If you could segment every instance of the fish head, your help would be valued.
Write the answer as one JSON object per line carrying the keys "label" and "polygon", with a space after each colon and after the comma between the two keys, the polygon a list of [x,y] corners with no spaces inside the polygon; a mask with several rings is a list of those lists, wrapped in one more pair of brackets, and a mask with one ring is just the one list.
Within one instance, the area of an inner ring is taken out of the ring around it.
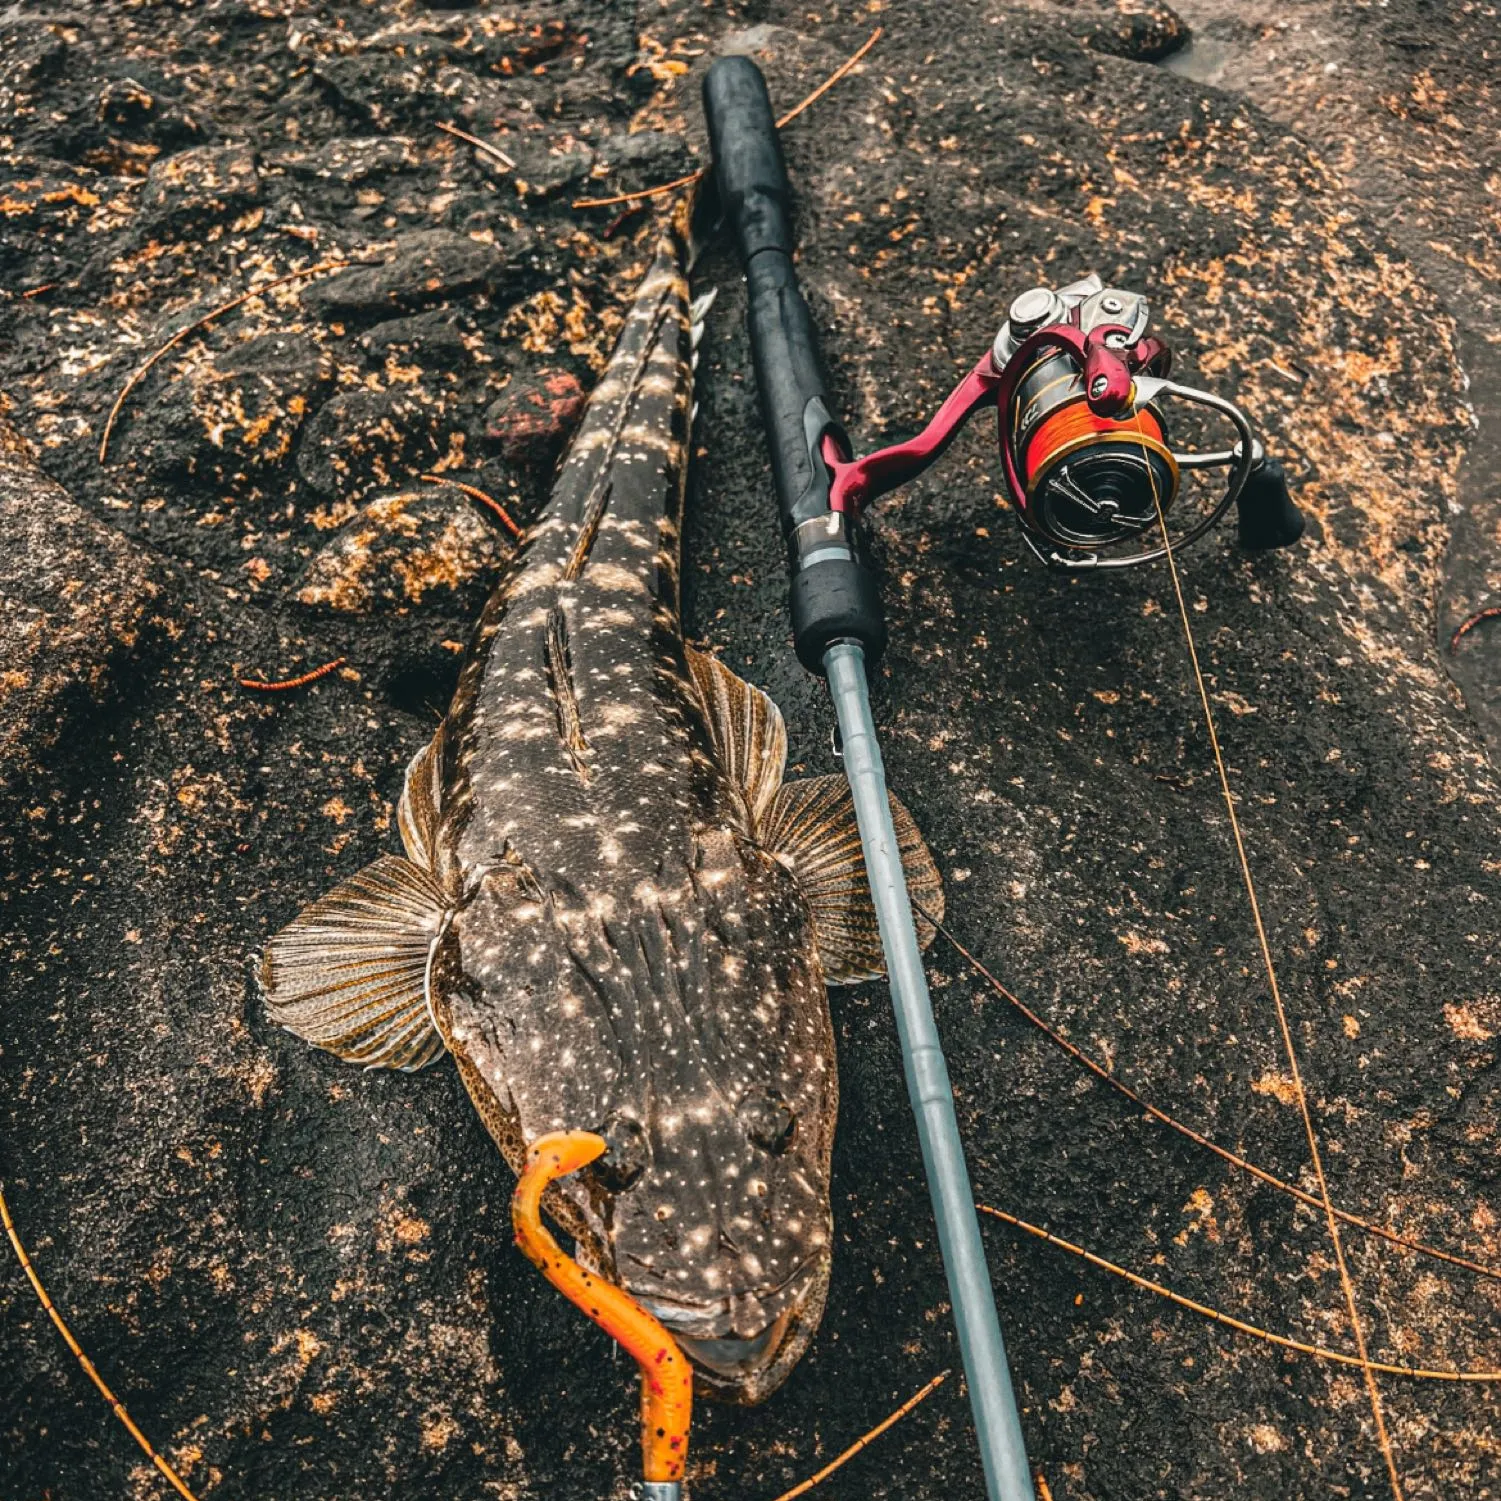
{"label": "fish head", "polygon": [[645,1002],[657,1019],[639,1091],[603,1122],[606,1176],[623,1169],[611,1206],[611,1252],[618,1282],[666,1326],[698,1369],[700,1385],[728,1400],[755,1402],[773,1391],[798,1360],[822,1317],[833,1250],[828,1168],[837,1103],[837,1076],[824,986],[804,905],[782,866],[751,845],[718,831],[699,837],[699,863],[677,902],[651,903],[636,921]]}
{"label": "fish head", "polygon": [[749,841],[723,830],[699,837],[697,859],[679,878],[638,881],[628,901],[549,899],[516,903],[483,892],[454,918],[454,956],[462,972],[446,987],[441,1026],[484,1113],[476,1083],[514,1117],[516,1143],[559,1129],[598,1130],[609,1146],[602,1160],[559,1184],[583,1261],[616,1283],[664,1324],[699,1370],[701,1385],[727,1401],[756,1402],[771,1394],[795,1365],[821,1319],[831,1263],[830,1155],[837,1104],[837,1074],[824,985],[806,907],[785,868]]}

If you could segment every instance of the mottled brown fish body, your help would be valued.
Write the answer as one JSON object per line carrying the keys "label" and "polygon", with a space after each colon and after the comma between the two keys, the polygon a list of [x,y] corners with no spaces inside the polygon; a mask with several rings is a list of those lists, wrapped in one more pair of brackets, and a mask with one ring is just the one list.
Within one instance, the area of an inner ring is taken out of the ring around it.
{"label": "mottled brown fish body", "polygon": [[[398,817],[407,858],[385,856],[314,905],[270,943],[262,971],[271,1013],[301,1035],[358,1062],[412,1068],[450,1051],[490,1132],[519,1172],[527,1143],[552,1130],[598,1130],[612,1145],[602,1164],[560,1185],[550,1206],[589,1260],[680,1335],[708,1387],[739,1400],[757,1401],[783,1380],[818,1324],[830,1266],[829,1164],[838,1085],[825,985],[879,972],[879,943],[843,778],[784,783],[785,729],[770,699],[682,640],[678,601],[679,541],[693,386],[690,308],[680,245],[666,241],[647,277],[543,513],[482,614],[448,715],[409,769]],[[942,893],[919,835],[898,809],[917,895],[931,909]]]}

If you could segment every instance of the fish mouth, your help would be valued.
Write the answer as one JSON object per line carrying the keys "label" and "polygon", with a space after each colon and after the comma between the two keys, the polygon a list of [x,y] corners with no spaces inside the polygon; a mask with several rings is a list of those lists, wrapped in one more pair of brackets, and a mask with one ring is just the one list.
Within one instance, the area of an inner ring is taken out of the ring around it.
{"label": "fish mouth", "polygon": [[798,1306],[792,1303],[775,1320],[758,1334],[752,1337],[700,1338],[677,1336],[677,1342],[693,1363],[711,1377],[733,1384],[745,1383],[755,1376],[776,1353]]}
{"label": "fish mouth", "polygon": [[820,1322],[829,1281],[830,1258],[824,1256],[801,1270],[784,1288],[792,1290],[778,1300],[782,1309],[756,1333],[743,1334],[735,1327],[729,1302],[712,1309],[686,1307],[646,1296],[637,1300],[663,1324],[695,1367],[699,1388],[706,1395],[726,1402],[751,1405],[761,1402],[782,1384],[805,1350]]}

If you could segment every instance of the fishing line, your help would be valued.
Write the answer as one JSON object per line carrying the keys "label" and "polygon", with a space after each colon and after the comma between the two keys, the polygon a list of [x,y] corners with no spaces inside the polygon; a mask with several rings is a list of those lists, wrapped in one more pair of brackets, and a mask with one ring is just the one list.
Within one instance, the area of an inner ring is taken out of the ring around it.
{"label": "fishing line", "polygon": [[1143,462],[1151,484],[1156,516],[1214,760],[1264,964],[1340,1278],[1341,1286],[1369,1399],[1378,1438],[1396,1501],[1405,1499],[1384,1417],[1380,1396],[1368,1352],[1351,1279],[1295,1047],[1228,778],[1173,549],[1151,461],[1148,439],[1138,412],[1136,422],[1142,441]]}
{"label": "fishing line", "polygon": [[[1150,1102],[1077,1044],[1065,1037],[1015,994],[941,922],[914,898],[914,909],[936,929],[981,978],[1051,1042],[1104,1083],[1154,1119],[1238,1169],[1281,1192],[1313,1208],[1322,1208],[1319,1198],[1224,1147]],[[1336,1206],[1335,1214],[1347,1224],[1407,1252],[1444,1262],[1485,1278],[1501,1281],[1501,1269],[1449,1252],[1391,1230]]]}
{"label": "fishing line", "polygon": [[198,1500],[171,1466],[154,1448],[86,1355],[47,1293],[33,1266],[12,1219],[2,1188],[0,1188],[0,1217],[11,1245],[40,1303],[81,1367],[120,1421],[154,1465],[185,1501]]}
{"label": "fishing line", "polygon": [[1141,1288],[1211,1320],[1274,1345],[1332,1363],[1365,1369],[1403,1378],[1463,1384],[1483,1384],[1501,1382],[1501,1370],[1486,1369],[1471,1371],[1440,1370],[1378,1362],[1280,1335],[1229,1315],[1118,1265],[1021,1218],[989,1205],[979,1204],[981,1211],[1117,1276]]}

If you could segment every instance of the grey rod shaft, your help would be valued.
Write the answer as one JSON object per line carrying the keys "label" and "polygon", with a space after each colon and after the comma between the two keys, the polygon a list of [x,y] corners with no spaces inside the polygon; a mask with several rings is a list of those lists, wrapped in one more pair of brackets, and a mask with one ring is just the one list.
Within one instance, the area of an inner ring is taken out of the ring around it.
{"label": "grey rod shaft", "polygon": [[905,1070],[931,1196],[990,1501],[1033,1501],[1034,1491],[959,1130],[947,1068],[939,1040],[890,811],[883,763],[874,730],[862,647],[848,642],[831,646],[823,662],[840,729],[845,768],[851,788],[866,866],[879,924]]}

